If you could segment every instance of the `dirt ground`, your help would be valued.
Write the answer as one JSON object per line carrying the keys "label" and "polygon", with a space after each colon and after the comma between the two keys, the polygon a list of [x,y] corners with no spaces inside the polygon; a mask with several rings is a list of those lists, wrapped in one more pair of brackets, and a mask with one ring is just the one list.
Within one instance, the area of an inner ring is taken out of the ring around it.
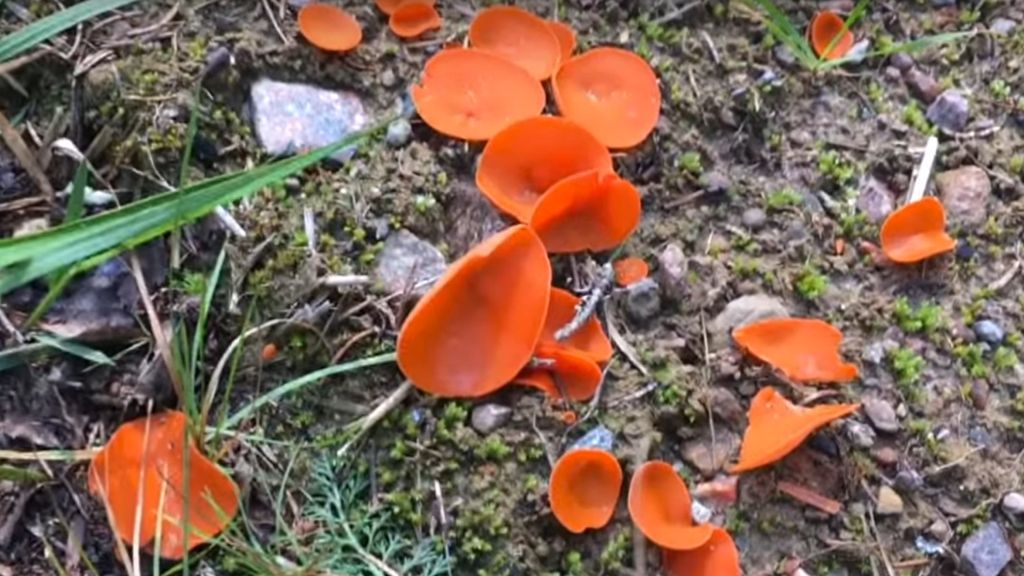
{"label": "dirt ground", "polygon": [[[761,384],[773,383],[798,400],[822,394],[867,404],[859,414],[820,432],[782,463],[740,477],[737,502],[715,508],[714,518],[734,535],[747,575],[785,573],[798,563],[811,575],[937,575],[969,570],[963,543],[994,521],[1014,558],[1002,574],[1022,574],[1020,523],[1024,513],[1003,497],[1022,490],[1024,307],[1020,246],[1024,207],[1024,12],[1017,2],[876,2],[854,32],[879,44],[956,30],[982,31],[971,38],[913,55],[913,74],[896,58],[876,58],[821,74],[803,69],[771,38],[757,12],[738,3],[548,1],[518,2],[547,18],[553,10],[580,33],[580,46],[622,45],[648,58],[660,78],[664,102],[660,124],[642,147],[616,157],[618,171],[641,190],[645,215],[625,251],[649,261],[657,286],[644,294],[624,289],[613,294],[599,316],[619,337],[598,410],[572,427],[563,423],[564,410],[527,389],[508,389],[478,402],[442,401],[414,392],[360,444],[345,474],[368,477],[357,506],[388,511],[387,529],[444,554],[443,573],[486,575],[655,574],[661,562],[654,548],[635,538],[623,499],[611,525],[577,536],[562,529],[550,512],[546,491],[551,457],[599,423],[616,433],[616,452],[628,474],[638,460],[659,458],[680,466],[692,487],[719,476],[736,455],[749,399]],[[389,113],[444,38],[461,38],[477,4],[442,2],[444,37],[401,44],[370,2],[345,2],[364,26],[364,44],[346,57],[321,54],[298,38],[292,8],[248,0],[152,1],[91,23],[55,44],[71,61],[50,55],[11,73],[24,92],[0,81],[1,108],[37,131],[72,138],[126,202],[176,180],[194,83],[217,48],[230,49],[235,62],[210,76],[189,179],[194,181],[266,162],[249,123],[248,87],[261,76],[354,91],[378,118]],[[213,310],[205,374],[243,328],[281,317],[299,320],[247,342],[230,403],[240,407],[257,394],[329,363],[390,351],[411,299],[367,286],[317,290],[314,280],[326,274],[370,274],[388,231],[403,228],[439,247],[450,261],[503,224],[472,184],[477,147],[451,141],[416,120],[407,146],[367,145],[348,165],[313,168],[232,208],[248,237],[227,239],[233,304],[226,290]],[[251,535],[281,560],[274,567],[248,568],[227,550],[215,549],[196,562],[205,573],[328,574],[290,568],[312,559],[274,539],[275,511],[304,539],[319,521],[302,514],[318,461],[336,453],[344,425],[373,408],[403,381],[397,369],[387,365],[328,380],[263,409],[221,459],[244,488]],[[0,448],[25,451],[96,447],[151,399],[161,408],[175,401],[134,309],[125,330],[99,346],[112,355],[141,340],[111,367],[93,367],[73,357],[42,358],[0,374]],[[101,504],[87,493],[83,462],[18,463],[43,481],[0,480],[0,576],[65,573],[121,573]],[[943,191],[957,250],[921,265],[896,267],[874,259],[881,217],[904,197],[930,130],[919,88],[960,90],[969,103],[969,122],[955,133],[941,132],[936,174],[970,166],[974,195]],[[752,301],[793,315],[824,318],[844,330],[844,355],[862,368],[856,383],[819,390],[793,386],[743,359],[728,343],[729,316]],[[197,279],[208,273],[226,235],[213,219],[188,228],[184,270],[154,284],[157,306],[170,317],[195,319]],[[31,202],[34,186],[5,149],[0,151],[0,235],[62,210]],[[605,255],[555,259],[556,284],[584,292]],[[778,491],[785,480],[842,503],[839,514],[825,514]],[[472,426],[481,405],[511,407],[509,419],[483,434]],[[316,214],[319,257],[307,256],[303,208]],[[29,288],[4,299],[10,313],[28,309],[41,294]],[[47,174],[58,190],[70,180],[73,165],[54,157]],[[166,274],[166,245],[158,243],[145,258],[155,278]],[[779,5],[802,27],[818,3],[784,2]],[[1010,31],[987,33],[1000,18],[1017,24]],[[281,350],[267,363],[259,353],[269,341]],[[5,9],[0,32],[19,22]]]}

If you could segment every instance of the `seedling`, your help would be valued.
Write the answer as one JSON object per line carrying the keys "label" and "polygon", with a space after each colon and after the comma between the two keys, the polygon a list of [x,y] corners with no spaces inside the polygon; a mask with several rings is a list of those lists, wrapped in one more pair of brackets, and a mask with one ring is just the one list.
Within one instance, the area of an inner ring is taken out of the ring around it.
{"label": "seedling", "polygon": [[921,392],[917,386],[925,366],[924,359],[914,351],[906,348],[897,348],[889,352],[888,359],[897,384],[904,395],[910,402],[916,404],[921,400]]}
{"label": "seedling", "polygon": [[703,168],[699,152],[693,151],[689,151],[680,155],[677,161],[678,168],[691,175],[699,177],[703,172]]}
{"label": "seedling", "polygon": [[779,211],[791,207],[799,205],[802,201],[802,196],[792,188],[786,188],[769,194],[766,199],[766,205],[769,210],[774,211]]}
{"label": "seedling", "polygon": [[829,285],[828,278],[811,265],[807,264],[802,270],[796,280],[796,290],[802,297],[808,300],[815,300],[824,295]]}
{"label": "seedling", "polygon": [[945,322],[941,307],[933,303],[924,303],[914,310],[906,297],[900,297],[894,302],[892,311],[901,329],[908,333],[920,333],[931,334],[936,330],[944,326]]}

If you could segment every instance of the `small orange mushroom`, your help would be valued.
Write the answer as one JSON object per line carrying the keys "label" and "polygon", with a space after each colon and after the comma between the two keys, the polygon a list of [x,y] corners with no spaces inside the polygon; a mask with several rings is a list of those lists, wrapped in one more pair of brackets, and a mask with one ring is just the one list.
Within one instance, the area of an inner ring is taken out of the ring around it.
{"label": "small orange mushroom", "polygon": [[640,194],[632,184],[614,174],[590,170],[569,176],[552,185],[541,197],[535,206],[529,223],[538,233],[550,253],[567,253],[587,250],[600,251],[612,248],[624,241],[639,223],[641,212]]}
{"label": "small orange mushroom", "polygon": [[551,474],[549,484],[549,498],[553,514],[568,531],[579,534],[588,529],[597,529],[606,525],[614,513],[623,482],[623,471],[617,459],[609,452],[596,448],[578,448],[566,452],[556,463]]}
{"label": "small orange mushroom", "polygon": [[569,399],[575,401],[584,401],[593,397],[603,377],[600,367],[589,355],[581,351],[556,344],[540,342],[533,356],[539,360],[554,362],[549,366],[526,367],[514,378],[514,383],[540,389],[553,399],[561,399],[564,394]]}
{"label": "small orange mushroom", "polygon": [[809,408],[794,405],[772,387],[764,387],[756,394],[751,403],[748,413],[749,424],[742,440],[738,464],[730,469],[730,473],[744,472],[773,463],[783,458],[795,449],[816,430],[832,421],[855,412],[860,404],[821,405]]}
{"label": "small orange mushroom", "polygon": [[439,29],[442,24],[442,19],[432,3],[419,0],[405,1],[389,16],[389,27],[393,33],[401,38],[413,38],[433,29]]}
{"label": "small orange mushroom", "polygon": [[552,287],[547,317],[540,341],[542,343],[557,344],[583,352],[591,358],[595,363],[603,363],[609,361],[613,353],[612,345],[596,317],[592,316],[583,324],[581,328],[559,343],[555,338],[555,333],[566,325],[575,317],[577,308],[582,301],[571,293],[565,290]]}
{"label": "small orange mushroom", "polygon": [[577,43],[576,34],[572,27],[560,21],[548,20],[547,23],[558,40],[561,51],[561,56],[560,60],[563,64],[571,58]]}
{"label": "small orange mushroom", "polygon": [[889,215],[882,226],[880,236],[882,250],[888,259],[894,262],[907,264],[915,263],[940,254],[951,251],[955,248],[956,241],[946,233],[946,215],[941,201],[933,197],[927,197],[903,206]]}
{"label": "small orange mushroom", "polygon": [[495,135],[485,146],[480,158],[475,180],[481,191],[497,208],[523,222],[529,222],[536,203],[550,187],[566,177],[590,170],[595,170],[601,173],[613,173],[611,154],[591,133],[571,120],[547,115],[524,119],[508,126]]}
{"label": "small orange mushroom", "polygon": [[605,146],[618,149],[631,148],[643,142],[654,129],[660,116],[661,96],[657,76],[646,61],[632,52],[613,47],[599,47],[574,57],[562,64],[553,78],[552,85],[555,101],[561,114],[587,128]]}
{"label": "small orange mushroom", "polygon": [[538,81],[548,80],[560,64],[561,47],[557,36],[545,20],[521,8],[513,6],[493,6],[479,11],[471,23],[468,32],[469,43],[473,47],[499,56],[520,66]]}
{"label": "small orange mushroom", "polygon": [[[817,55],[828,60],[840,59],[848,53],[854,44],[854,36],[850,31],[845,29],[845,21],[835,12],[824,10],[815,14],[809,25],[807,34],[812,47]],[[841,37],[827,54],[824,54],[836,37],[841,35]]]}
{"label": "small orange mushroom", "polygon": [[[230,523],[238,511],[238,490],[231,478],[203,455],[191,440],[184,445],[187,419],[183,412],[173,411],[148,416],[122,424],[99,453],[91,461],[88,473],[88,485],[91,493],[104,500],[115,532],[123,540],[133,543],[135,536],[136,514],[140,515],[138,542],[151,551],[159,531],[161,548],[156,552],[162,557],[175,560],[183,557],[185,552],[212,539]],[[187,505],[189,536],[185,541],[185,519]],[[185,477],[185,450],[188,454],[188,478]]]}
{"label": "small orange mushroom", "polygon": [[664,550],[663,555],[663,568],[668,576],[741,576],[741,570],[738,551],[732,538],[726,530],[719,528],[715,528],[709,540],[702,546],[693,550],[681,551]]}
{"label": "small orange mushroom", "polygon": [[710,525],[694,525],[692,517],[692,502],[685,483],[672,466],[665,461],[650,461],[641,465],[634,473],[630,485],[628,497],[628,507],[632,520],[644,535],[659,546],[671,550],[692,550],[707,544],[715,528]]}
{"label": "small orange mushroom", "polygon": [[543,86],[520,67],[498,56],[477,50],[458,48],[446,48],[436,54],[425,63],[421,84],[411,87],[411,96],[416,109],[421,118],[436,131],[452,137],[472,141],[489,140],[505,127],[524,119],[536,116],[543,110],[546,98]]}
{"label": "small orange mushroom", "polygon": [[789,379],[798,382],[813,382],[826,383],[851,381],[859,375],[856,365],[843,362],[839,352],[843,336],[839,330],[827,322],[818,319],[796,318],[774,318],[760,321],[738,328],[732,334],[737,345],[749,354],[779,370]]}
{"label": "small orange mushroom", "polygon": [[422,3],[430,5],[432,7],[436,4],[436,0],[375,0],[376,6],[380,11],[389,16],[395,13],[400,8],[409,3]]}
{"label": "small orange mushroom", "polygon": [[352,49],[359,45],[362,39],[362,28],[356,19],[348,12],[334,5],[323,3],[310,3],[302,7],[298,14],[298,27],[304,38],[316,47],[329,52],[344,52]]}
{"label": "small orange mushroom", "polygon": [[616,261],[613,265],[616,281],[621,286],[628,286],[648,277],[649,273],[649,266],[642,258],[634,257],[626,257]]}
{"label": "small orange mushroom", "polygon": [[430,291],[422,298],[401,327],[397,344],[397,361],[402,372],[419,389],[442,397],[476,397],[490,393],[512,380],[531,358],[544,326],[550,299],[551,266],[540,238],[526,226],[516,225],[494,235],[475,247],[450,266]]}

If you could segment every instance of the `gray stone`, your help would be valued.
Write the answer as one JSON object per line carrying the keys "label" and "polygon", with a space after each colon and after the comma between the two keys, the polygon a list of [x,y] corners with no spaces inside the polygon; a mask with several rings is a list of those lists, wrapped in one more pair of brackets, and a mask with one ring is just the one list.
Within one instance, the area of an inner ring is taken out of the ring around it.
{"label": "gray stone", "polygon": [[994,520],[984,524],[966,539],[961,548],[961,569],[969,576],[998,576],[1013,558],[1013,551],[1002,528]]}
{"label": "gray stone", "polygon": [[614,433],[609,429],[601,424],[589,431],[570,446],[569,450],[584,448],[596,448],[611,452],[615,441]]}
{"label": "gray stone", "polygon": [[858,210],[862,212],[869,221],[876,224],[881,222],[895,209],[894,195],[885,183],[872,176],[869,176],[863,180],[859,189],[856,204]]}
{"label": "gray stone", "polygon": [[736,395],[726,388],[719,387],[715,387],[711,389],[709,396],[709,402],[712,412],[728,424],[734,427],[738,427],[743,420],[745,412]]}
{"label": "gray stone", "polygon": [[660,288],[652,278],[645,278],[631,285],[626,290],[625,307],[627,315],[636,322],[645,322],[657,316],[661,308]]}
{"label": "gray stone", "polygon": [[789,316],[789,312],[781,301],[771,296],[763,294],[753,294],[740,297],[728,303],[722,311],[712,321],[708,327],[712,337],[712,344],[717,350],[726,347],[731,343],[731,332],[735,329],[762,320],[773,318],[783,318]]}
{"label": "gray stone", "polygon": [[767,221],[767,216],[764,210],[758,207],[747,208],[742,214],[741,219],[743,225],[753,231],[757,231],[764,227]]}
{"label": "gray stone", "polygon": [[883,432],[890,433],[898,432],[900,426],[893,407],[890,403],[882,399],[871,396],[863,397],[862,404],[863,408],[866,415],[876,430]]}
{"label": "gray stone", "polygon": [[905,72],[914,66],[914,60],[910,55],[904,52],[898,52],[890,56],[889,61],[890,64],[901,72]]}
{"label": "gray stone", "polygon": [[904,504],[902,499],[896,491],[889,487],[882,485],[878,492],[877,499],[876,514],[883,516],[893,516],[902,514],[904,509]]}
{"label": "gray stone", "polygon": [[1024,495],[1018,492],[1010,492],[1005,495],[1001,502],[1001,508],[1007,515],[1014,519],[1021,519],[1024,515]]}
{"label": "gray stone", "polygon": [[395,71],[390,67],[384,69],[380,76],[380,84],[386,88],[391,88],[397,85],[397,77]]}
{"label": "gray stone", "polygon": [[855,446],[866,449],[874,446],[876,439],[876,434],[874,430],[866,424],[852,420],[846,420],[844,424],[844,429],[847,436]]}
{"label": "gray stone", "polygon": [[1017,22],[1011,19],[1002,17],[996,17],[989,25],[989,29],[994,33],[1002,35],[1006,35],[1012,33],[1016,28],[1018,24]]}
{"label": "gray stone", "polygon": [[431,244],[417,237],[409,231],[402,229],[390,234],[377,258],[375,273],[376,280],[391,292],[399,292],[409,290],[420,297],[431,287],[426,281],[442,275],[447,266],[444,255]]}
{"label": "gray stone", "polygon": [[987,319],[983,319],[976,322],[973,326],[973,330],[977,338],[982,341],[991,345],[996,346],[1002,343],[1005,337],[1005,333],[1002,327],[994,321]]}
{"label": "gray stone", "polygon": [[398,118],[390,123],[387,128],[385,141],[389,146],[397,148],[405,146],[411,140],[412,128],[410,122],[404,118]]}
{"label": "gray stone", "polygon": [[928,120],[940,128],[949,132],[962,132],[966,126],[969,116],[969,103],[960,91],[953,89],[948,89],[940,94],[928,108],[926,114]]}
{"label": "gray stone", "polygon": [[740,438],[735,434],[726,430],[719,430],[715,438],[714,450],[712,455],[712,443],[710,438],[702,438],[685,443],[682,448],[682,459],[706,478],[711,478],[729,462],[740,447]]}
{"label": "gray stone", "polygon": [[473,429],[482,434],[486,435],[491,433],[505,425],[511,418],[512,412],[511,408],[504,405],[491,403],[477,405],[473,410],[471,416],[471,425]]}
{"label": "gray stone", "polygon": [[942,172],[936,175],[935,182],[938,195],[943,203],[950,223],[956,226],[971,227],[983,225],[987,219],[987,205],[992,189],[990,178],[984,170],[975,166],[965,166],[956,169]]}
{"label": "gray stone", "polygon": [[[288,83],[262,78],[252,85],[250,95],[256,136],[264,149],[272,155],[285,155],[313,149],[337,142],[347,135],[368,126],[369,117],[359,97],[349,92],[322,89],[308,84]],[[354,153],[356,147],[350,147],[335,155],[335,159],[344,160]]]}
{"label": "gray stone", "polygon": [[905,469],[899,471],[893,479],[894,485],[899,489],[906,492],[914,492],[921,489],[924,484],[924,480],[920,473],[912,469]]}
{"label": "gray stone", "polygon": [[720,172],[716,171],[712,171],[701,177],[700,181],[702,186],[708,195],[713,196],[724,194],[730,189],[731,185],[729,178]]}
{"label": "gray stone", "polygon": [[794,54],[788,47],[781,43],[777,43],[773,48],[773,55],[778,62],[785,67],[790,68],[796,66],[797,61]]}
{"label": "gray stone", "polygon": [[915,67],[911,67],[903,72],[903,80],[911,94],[918,99],[927,104],[933,103],[942,92],[942,88],[938,82],[930,75]]}

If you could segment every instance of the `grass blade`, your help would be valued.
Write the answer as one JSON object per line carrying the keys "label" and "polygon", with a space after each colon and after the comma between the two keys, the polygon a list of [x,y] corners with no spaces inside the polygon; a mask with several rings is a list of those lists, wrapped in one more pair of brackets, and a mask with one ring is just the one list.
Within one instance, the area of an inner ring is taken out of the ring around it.
{"label": "grass blade", "polygon": [[0,62],[5,62],[64,31],[99,14],[133,3],[138,0],[87,0],[34,22],[5,37],[0,38]]}
{"label": "grass blade", "polygon": [[817,62],[817,58],[803,33],[796,29],[789,17],[783,12],[770,0],[747,0],[747,2],[761,9],[769,17],[764,23],[774,37],[787,46],[805,67],[812,67]]}
{"label": "grass blade", "polygon": [[898,53],[914,54],[932,48],[948,44],[974,36],[975,32],[964,31],[962,32],[949,32],[932,35],[900,43],[896,43],[881,49],[872,51],[861,57],[846,57],[821,63],[820,69],[826,70],[841,66],[855,59],[883,57]]}
{"label": "grass blade", "polygon": [[102,352],[81,344],[45,333],[39,333],[32,336],[39,342],[48,346],[69,354],[79,357],[95,364],[114,366],[114,361],[108,356]]}
{"label": "grass blade", "polygon": [[66,211],[64,223],[68,224],[79,220],[84,212],[84,199],[88,178],[88,165],[86,161],[82,161],[79,165],[75,173]]}

